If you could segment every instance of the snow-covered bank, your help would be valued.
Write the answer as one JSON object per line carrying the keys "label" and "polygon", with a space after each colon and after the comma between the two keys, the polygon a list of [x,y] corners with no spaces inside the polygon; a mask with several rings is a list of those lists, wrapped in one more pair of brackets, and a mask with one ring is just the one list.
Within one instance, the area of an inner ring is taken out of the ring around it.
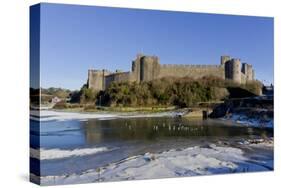
{"label": "snow-covered bank", "polygon": [[43,110],[39,112],[37,111],[31,111],[30,114],[30,118],[31,120],[40,121],[59,121],[74,120],[78,120],[83,121],[89,119],[97,119],[102,120],[120,118],[128,118],[147,117],[156,117],[171,116],[175,116],[178,114],[175,112],[164,112],[147,114],[143,113],[115,113],[111,112],[101,113],[91,112],[93,113],[71,112],[55,111],[47,110]]}
{"label": "snow-covered bank", "polygon": [[274,146],[274,139],[272,136],[271,138],[265,139],[261,138],[255,139],[246,139],[238,142],[239,145],[243,145],[253,147],[258,147],[262,148],[260,147],[267,148],[273,148]]}
{"label": "snow-covered bank", "polygon": [[70,150],[54,149],[36,149],[30,148],[30,157],[35,158],[40,160],[44,160],[55,159],[71,157],[78,156],[90,155],[103,152],[109,151],[113,150],[105,147],[100,147],[96,148],[86,148]]}
{"label": "snow-covered bank", "polygon": [[273,128],[274,126],[274,121],[273,119],[269,119],[265,120],[262,118],[254,117],[251,118],[243,114],[234,114],[226,116],[220,119],[225,120],[227,120],[232,121],[236,123],[238,123],[245,126],[255,127],[266,128]]}
{"label": "snow-covered bank", "polygon": [[30,119],[37,121],[57,121],[76,120],[81,120],[81,121],[89,119],[109,118],[113,118],[117,116],[113,114],[107,114],[89,113],[70,112],[55,111],[47,110],[43,110],[39,112],[37,111],[31,111],[30,114]]}
{"label": "snow-covered bank", "polygon": [[[217,146],[214,144],[204,147],[195,146],[180,150],[171,150],[160,153],[147,153],[143,155],[134,156],[115,163],[113,163],[98,169],[92,169],[80,174],[74,174],[58,176],[49,176],[41,177],[41,185],[81,183],[95,182],[100,181],[112,181],[134,179],[166,178],[171,177],[218,174],[223,173],[229,173],[251,171],[267,171],[273,168],[272,162],[264,161],[253,161],[245,156],[243,150],[238,148]],[[39,178],[33,175],[34,179]]]}

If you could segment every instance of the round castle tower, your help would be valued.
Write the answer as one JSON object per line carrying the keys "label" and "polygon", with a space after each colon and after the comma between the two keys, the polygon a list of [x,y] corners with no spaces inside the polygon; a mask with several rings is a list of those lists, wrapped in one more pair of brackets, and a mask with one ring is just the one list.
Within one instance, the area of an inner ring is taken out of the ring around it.
{"label": "round castle tower", "polygon": [[160,70],[159,60],[158,57],[154,56],[142,56],[140,60],[140,81],[149,81],[157,78]]}
{"label": "round castle tower", "polygon": [[225,64],[225,78],[229,79],[235,82],[240,84],[241,82],[241,64],[240,59],[234,58],[229,61],[226,61]]}
{"label": "round castle tower", "polygon": [[248,63],[247,68],[247,73],[246,71],[247,79],[248,81],[252,81],[254,79],[253,76],[253,70],[252,65],[249,65]]}
{"label": "round castle tower", "polygon": [[231,70],[232,80],[237,83],[241,83],[241,64],[240,59],[234,58],[236,59],[232,59],[230,62],[232,66],[231,65],[232,69]]}

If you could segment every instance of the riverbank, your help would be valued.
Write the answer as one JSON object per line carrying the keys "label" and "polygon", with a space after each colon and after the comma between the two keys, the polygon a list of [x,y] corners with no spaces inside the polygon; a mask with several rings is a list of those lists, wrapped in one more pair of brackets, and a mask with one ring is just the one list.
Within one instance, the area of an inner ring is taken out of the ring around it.
{"label": "riverbank", "polygon": [[273,109],[274,103],[272,96],[260,96],[258,97],[252,97],[226,100],[223,104],[216,106],[210,115],[211,118],[224,120],[232,122],[241,124],[245,126],[255,127],[262,128],[274,128],[274,107]]}
{"label": "riverbank", "polygon": [[[186,113],[186,109],[178,110],[177,111],[173,110],[160,112],[149,113],[145,112],[117,112],[109,111],[87,112],[72,111],[56,110],[43,110],[39,111],[33,110],[30,111],[30,119],[36,121],[61,121],[72,120],[85,121],[88,119],[97,119],[101,120],[123,118],[131,118],[154,117],[166,117],[185,118],[188,120],[194,120],[201,119],[202,121],[201,111],[195,111],[196,114],[198,114],[199,118],[197,116],[190,118]],[[212,121],[216,121],[219,123],[223,123],[230,126],[243,126],[265,128],[274,128],[274,123],[273,118],[267,118],[266,120],[261,116],[255,116],[249,117],[242,113],[235,113],[219,118],[213,118],[208,120]]]}
{"label": "riverbank", "polygon": [[98,182],[101,181],[111,181],[130,180],[141,179],[164,178],[188,176],[207,175],[229,173],[236,173],[258,171],[269,171],[273,170],[273,157],[266,158],[263,156],[263,160],[258,160],[256,156],[263,155],[263,153],[255,153],[255,157],[253,157],[246,152],[245,148],[258,151],[261,149],[269,151],[273,156],[273,140],[262,140],[245,140],[238,143],[238,147],[230,146],[232,145],[225,146],[219,143],[215,144],[211,144],[204,146],[197,146],[180,149],[173,149],[159,153],[145,153],[141,155],[132,156],[117,162],[95,169],[91,169],[79,174],[74,174],[55,176],[45,176],[40,178],[31,174],[31,178],[35,180],[40,181],[42,185],[64,184]]}
{"label": "riverbank", "polygon": [[117,106],[113,107],[107,106],[97,106],[93,104],[72,104],[66,103],[63,105],[57,105],[59,104],[53,106],[52,110],[59,110],[77,112],[100,112],[104,111],[111,112],[135,112],[150,113],[161,112],[177,110],[178,108],[179,107],[173,106],[161,106],[163,105],[155,106],[137,106],[133,107],[125,106]]}
{"label": "riverbank", "polygon": [[149,117],[174,117],[178,116],[179,112],[175,111],[171,111],[159,112],[152,113],[132,112],[115,112],[109,111],[87,112],[66,111],[62,110],[48,110],[36,111],[32,110],[31,112],[30,110],[30,119],[36,121],[58,121],[75,120],[84,121],[88,119],[96,119],[103,120],[107,119],[128,118]]}

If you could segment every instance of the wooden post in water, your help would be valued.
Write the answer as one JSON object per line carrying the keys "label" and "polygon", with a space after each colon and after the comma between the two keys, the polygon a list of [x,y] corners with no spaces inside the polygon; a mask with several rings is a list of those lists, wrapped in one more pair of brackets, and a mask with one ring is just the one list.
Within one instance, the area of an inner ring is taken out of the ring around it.
{"label": "wooden post in water", "polygon": [[204,120],[208,119],[208,110],[204,110],[202,111],[203,119]]}

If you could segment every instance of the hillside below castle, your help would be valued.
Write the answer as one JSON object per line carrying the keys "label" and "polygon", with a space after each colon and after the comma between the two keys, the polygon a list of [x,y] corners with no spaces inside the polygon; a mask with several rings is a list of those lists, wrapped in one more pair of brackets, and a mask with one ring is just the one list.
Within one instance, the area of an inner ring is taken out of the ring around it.
{"label": "hillside below castle", "polygon": [[183,65],[175,64],[160,64],[159,58],[155,56],[137,55],[136,59],[132,61],[131,71],[127,72],[118,71],[112,72],[104,69],[102,70],[94,70],[90,69],[88,72],[88,76],[87,87],[95,91],[99,91],[104,90],[113,82],[136,82],[149,81],[165,77],[175,77],[179,78],[184,77],[190,77],[196,79],[201,78],[207,76],[213,76],[218,77],[222,79],[226,79],[231,80],[236,83],[243,84],[255,80],[255,76],[253,67],[249,64],[245,63],[241,63],[241,60],[237,58],[232,58],[229,56],[221,56],[220,64],[216,65],[197,65],[181,64]]}

